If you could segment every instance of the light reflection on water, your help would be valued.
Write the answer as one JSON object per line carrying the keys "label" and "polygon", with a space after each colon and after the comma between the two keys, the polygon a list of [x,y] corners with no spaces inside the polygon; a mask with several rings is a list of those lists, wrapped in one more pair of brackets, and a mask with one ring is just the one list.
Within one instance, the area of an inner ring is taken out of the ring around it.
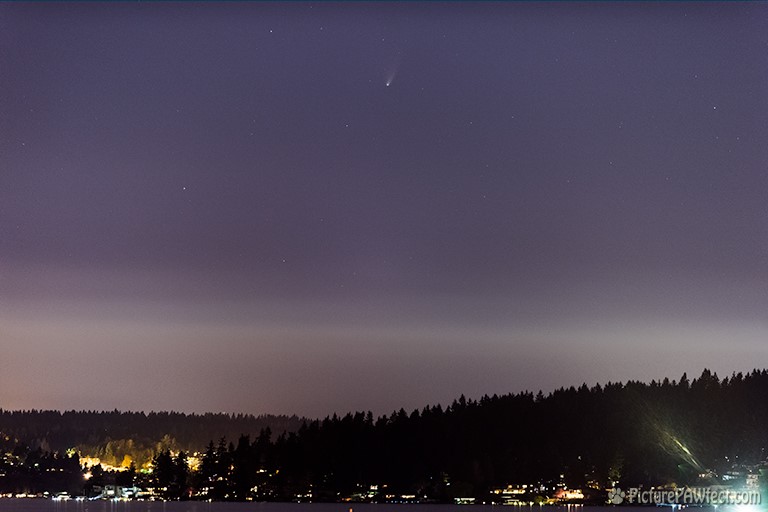
{"label": "light reflection on water", "polygon": [[[0,499],[0,512],[351,512],[392,512],[487,512],[492,508],[499,512],[673,512],[672,507],[596,506],[537,506],[447,505],[375,504],[317,503],[313,504],[283,503],[253,503],[165,502],[135,501],[58,501],[39,499]],[[768,507],[752,506],[722,507],[688,507],[681,512],[768,512]]]}

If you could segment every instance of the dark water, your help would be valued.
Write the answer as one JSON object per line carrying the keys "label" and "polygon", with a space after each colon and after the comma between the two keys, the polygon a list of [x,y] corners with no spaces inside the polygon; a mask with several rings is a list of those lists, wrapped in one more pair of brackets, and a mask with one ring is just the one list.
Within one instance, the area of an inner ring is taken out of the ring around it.
{"label": "dark water", "polygon": [[[545,506],[437,505],[348,504],[243,503],[171,502],[117,501],[56,501],[40,499],[0,499],[0,512],[350,512],[350,508],[355,512],[492,512],[570,512],[673,512],[670,507],[641,507]],[[709,508],[688,508],[687,511],[704,512],[762,512],[760,507],[720,507],[719,509]]]}

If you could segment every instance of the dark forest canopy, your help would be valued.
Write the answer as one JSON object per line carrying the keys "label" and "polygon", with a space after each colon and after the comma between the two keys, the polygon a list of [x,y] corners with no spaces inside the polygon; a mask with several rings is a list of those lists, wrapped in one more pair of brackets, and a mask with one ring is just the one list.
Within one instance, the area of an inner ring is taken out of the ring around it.
{"label": "dark forest canopy", "polygon": [[64,412],[45,410],[8,411],[0,409],[0,434],[29,444],[35,448],[40,447],[45,451],[63,452],[74,447],[84,455],[98,457],[108,464],[119,465],[127,454],[140,466],[151,459],[155,453],[165,449],[193,452],[204,447],[211,438],[221,437],[236,438],[243,434],[258,434],[262,429],[269,428],[274,432],[295,431],[301,426],[303,419],[296,416],[286,416],[214,413],[192,414],[169,412],[69,411]]}
{"label": "dark forest canopy", "polygon": [[[118,413],[0,412],[0,430],[55,445],[66,439],[73,444],[94,443],[114,435],[121,438],[137,432],[155,440],[172,434],[187,449],[201,452],[201,464],[196,472],[182,468],[183,479],[171,487],[178,496],[204,496],[216,499],[290,499],[312,488],[316,500],[350,496],[371,485],[385,485],[392,493],[430,496],[439,501],[458,496],[483,496],[491,488],[510,484],[563,482],[572,487],[603,489],[614,486],[720,483],[724,474],[758,472],[765,464],[768,435],[768,369],[722,378],[705,369],[698,378],[646,382],[607,383],[602,385],[561,388],[548,394],[525,392],[474,399],[459,398],[446,407],[436,405],[409,412],[402,409],[376,419],[370,411],[301,422],[294,418],[259,417],[273,424],[253,433],[258,418],[248,416]],[[153,461],[170,466],[173,447],[158,446]],[[221,426],[216,435],[210,435],[210,427]]]}
{"label": "dark forest canopy", "polygon": [[491,487],[509,483],[564,482],[573,487],[594,486],[602,488],[612,483],[643,485],[683,484],[697,482],[701,474],[723,475],[735,466],[742,468],[763,463],[768,444],[768,370],[754,371],[746,375],[737,373],[723,379],[705,369],[698,378],[626,383],[561,388],[549,394],[527,392],[469,400],[462,397],[444,409],[440,405],[410,412],[401,410],[376,420],[369,414],[359,413],[307,423],[296,433],[280,436],[265,454],[255,453],[256,460],[268,460],[287,480],[321,489],[351,492],[357,482],[387,483],[400,492],[419,493],[448,477],[469,495],[478,495]]}

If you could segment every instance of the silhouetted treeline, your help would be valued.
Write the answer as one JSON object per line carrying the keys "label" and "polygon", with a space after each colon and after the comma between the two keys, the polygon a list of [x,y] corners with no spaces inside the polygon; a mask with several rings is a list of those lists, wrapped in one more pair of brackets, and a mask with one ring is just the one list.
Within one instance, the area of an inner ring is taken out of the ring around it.
{"label": "silhouetted treeline", "polygon": [[[433,497],[439,500],[460,496],[482,496],[489,488],[514,483],[558,483],[561,479],[570,487],[646,485],[702,483],[699,475],[713,469],[712,480],[735,467],[743,468],[763,462],[768,446],[768,370],[734,374],[722,380],[707,370],[691,381],[685,375],[678,381],[610,383],[603,385],[562,388],[547,395],[527,393],[483,397],[479,401],[460,398],[447,407],[430,406],[407,413],[404,409],[374,420],[372,413],[358,413],[305,423],[297,432],[279,435],[268,443],[262,437],[255,443],[242,436],[233,451],[209,448],[209,460],[229,459],[229,473],[203,472],[202,479],[230,485],[229,495],[242,499],[242,490],[260,484],[263,491],[284,498],[312,489],[314,499],[331,499],[353,494],[369,484],[387,484],[390,493]],[[267,468],[275,475],[267,482],[258,468]]]}
{"label": "silhouetted treeline", "polygon": [[[438,405],[408,412],[401,410],[376,419],[369,411],[304,422],[295,431],[261,428],[258,434],[217,435],[213,441],[176,449],[163,445],[153,453],[153,473],[131,471],[108,475],[94,471],[90,486],[100,481],[154,488],[168,499],[189,498],[225,500],[337,500],[347,497],[364,500],[406,495],[425,501],[446,501],[458,497],[486,497],[489,490],[511,484],[545,484],[549,490],[561,483],[571,488],[604,489],[610,486],[720,484],[725,473],[741,476],[764,469],[768,439],[768,370],[757,370],[745,375],[737,373],[723,379],[707,370],[691,381],[686,375],[676,381],[634,382],[563,388],[546,395],[527,392],[469,400],[461,397],[445,408]],[[27,482],[40,467],[28,464],[46,459],[44,466],[63,464],[73,472],[73,458],[22,445],[8,437],[4,451],[18,454],[6,459],[5,468]],[[162,418],[165,433],[202,435],[199,426],[183,431],[171,418],[189,421],[190,415],[159,414],[145,416]],[[97,420],[131,418],[117,413],[80,413],[80,422],[88,421],[81,415],[94,414],[95,424],[79,427],[98,439],[98,429],[116,426]],[[52,414],[49,430],[27,430],[35,438],[56,439],[58,420],[74,416]],[[50,413],[0,413],[0,418],[41,418]],[[201,452],[199,468],[189,468],[185,451]],[[223,416],[238,425],[254,425],[246,420]],[[231,433],[233,425],[227,421],[220,433]],[[133,430],[120,430],[120,437],[132,436]],[[374,497],[370,494],[371,486],[378,486]]]}
{"label": "silhouetted treeline", "polygon": [[57,492],[66,491],[75,494],[82,493],[84,480],[83,474],[78,455],[72,452],[68,453],[48,452],[43,450],[39,447],[33,449],[28,445],[8,436],[0,435],[0,493],[41,493],[45,491],[52,491]]}
{"label": "silhouetted treeline", "polygon": [[52,411],[8,411],[0,409],[0,435],[19,440],[35,448],[40,447],[43,451],[62,452],[70,448],[76,448],[84,455],[99,457],[106,463],[119,466],[127,454],[139,467],[163,449],[194,451],[205,445],[213,437],[225,436],[235,438],[244,433],[257,433],[268,427],[277,432],[296,431],[302,423],[302,419],[295,416],[288,416],[233,414],[188,414],[172,412],[142,412]]}

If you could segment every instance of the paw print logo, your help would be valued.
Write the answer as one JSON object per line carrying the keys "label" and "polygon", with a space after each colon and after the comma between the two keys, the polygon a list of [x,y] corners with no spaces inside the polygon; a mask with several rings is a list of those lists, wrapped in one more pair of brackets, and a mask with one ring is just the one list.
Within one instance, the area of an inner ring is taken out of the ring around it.
{"label": "paw print logo", "polygon": [[609,504],[618,505],[622,503],[626,497],[626,493],[618,488],[614,488],[609,491],[608,496],[608,500]]}

